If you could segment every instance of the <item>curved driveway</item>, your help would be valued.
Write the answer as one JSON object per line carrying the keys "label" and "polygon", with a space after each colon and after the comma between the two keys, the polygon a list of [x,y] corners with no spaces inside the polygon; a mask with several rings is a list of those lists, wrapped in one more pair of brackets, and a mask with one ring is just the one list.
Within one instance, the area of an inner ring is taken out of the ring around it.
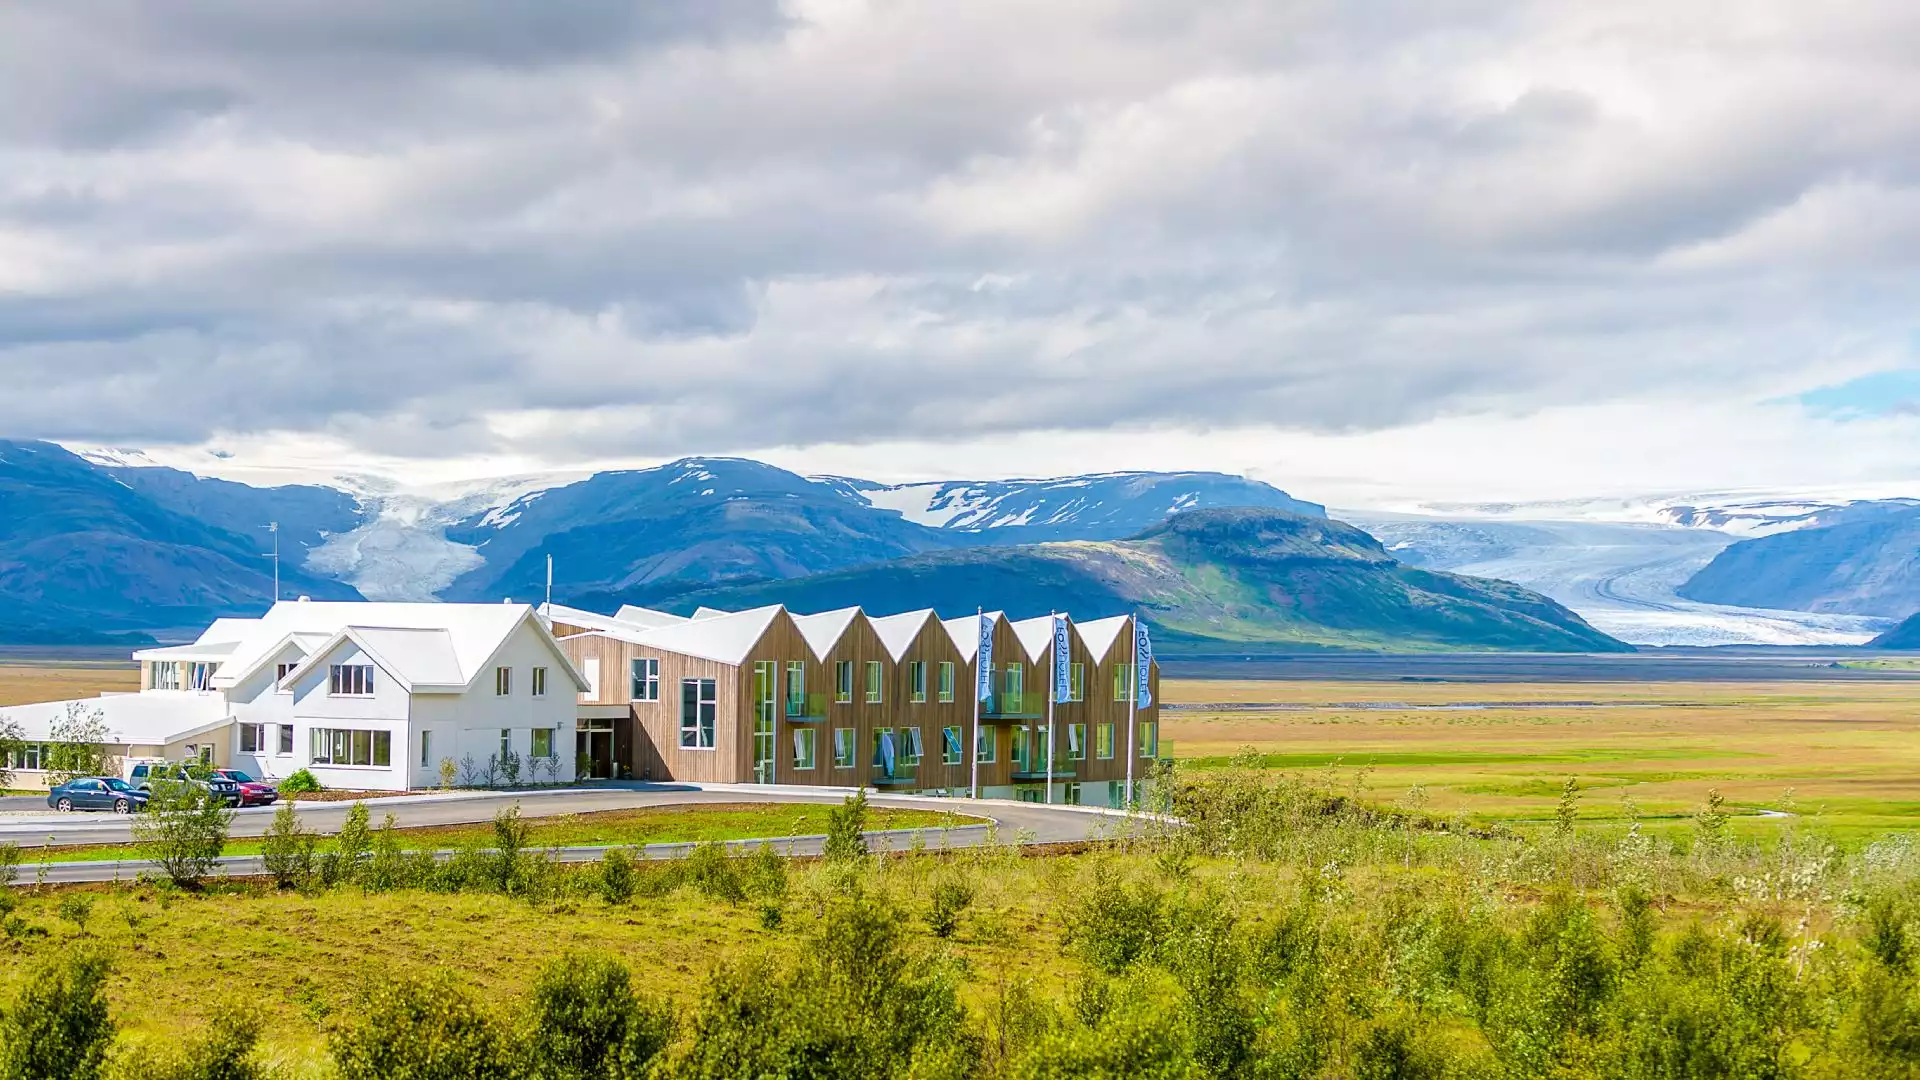
{"label": "curved driveway", "polygon": [[[366,802],[376,822],[391,812],[400,828],[489,822],[499,810],[518,804],[523,817],[532,818],[625,809],[725,803],[839,803],[851,790],[783,786],[638,784],[626,786],[502,793],[472,792],[370,799]],[[1135,831],[1141,819],[1103,808],[868,793],[870,806],[938,811],[946,810],[992,823],[963,823],[951,828],[869,831],[869,845],[878,850],[906,850],[918,843],[930,849],[974,847],[989,842],[1036,844],[1074,843],[1111,839]],[[0,841],[31,847],[124,843],[131,840],[131,819],[107,814],[0,815]],[[47,863],[44,879],[49,882],[113,881],[133,878],[149,867],[143,862]],[[308,829],[325,834],[338,832],[352,803],[300,803],[297,814]],[[271,807],[235,810],[231,836],[255,839],[265,834],[274,816]],[[773,837],[783,855],[818,855],[823,840],[819,836]],[[222,859],[222,872],[235,876],[263,873],[258,856],[235,856]],[[643,850],[649,859],[684,856],[691,844],[647,844]],[[561,848],[555,855],[562,861],[598,860],[606,847]],[[40,879],[38,862],[23,867],[18,884]],[[759,841],[734,841],[731,846],[741,850]]]}

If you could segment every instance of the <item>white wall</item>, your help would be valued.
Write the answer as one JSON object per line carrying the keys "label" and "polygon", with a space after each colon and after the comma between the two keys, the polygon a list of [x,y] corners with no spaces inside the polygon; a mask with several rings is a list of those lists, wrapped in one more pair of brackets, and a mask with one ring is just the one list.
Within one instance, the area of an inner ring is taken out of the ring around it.
{"label": "white wall", "polygon": [[[469,756],[477,769],[501,752],[501,730],[508,730],[511,750],[523,759],[522,782],[532,782],[523,762],[532,753],[533,729],[544,728],[554,731],[554,748],[559,761],[559,781],[573,780],[576,753],[574,730],[577,688],[565,670],[565,661],[532,623],[525,623],[516,629],[489,664],[476,674],[472,689],[461,695],[416,695],[413,736],[408,748],[408,765],[414,787],[438,786],[440,759],[451,758],[458,768]],[[506,697],[495,694],[495,667],[512,668],[511,691]],[[546,693],[538,698],[532,694],[532,668],[546,668]],[[432,760],[424,766],[420,759],[419,731],[431,732]],[[543,772],[541,782],[551,782],[554,778]]]}
{"label": "white wall", "polygon": [[[392,674],[382,669],[352,641],[342,641],[292,684],[291,712],[296,729],[293,759],[328,787],[376,790],[403,790],[407,787],[406,748],[409,742],[410,693]],[[317,728],[342,728],[389,732],[391,761],[388,766],[317,764],[311,762],[312,731]],[[331,668],[335,665],[374,665],[373,695],[365,697],[331,695]]]}
{"label": "white wall", "polygon": [[[232,766],[259,777],[280,780],[305,765],[303,734],[297,731],[292,754],[278,754],[280,727],[294,724],[294,694],[276,690],[275,674],[279,663],[299,663],[305,655],[290,643],[281,648],[259,671],[227,691],[228,702],[236,723],[229,735],[229,753]],[[242,723],[262,725],[263,751],[251,754],[241,752],[239,727]]]}

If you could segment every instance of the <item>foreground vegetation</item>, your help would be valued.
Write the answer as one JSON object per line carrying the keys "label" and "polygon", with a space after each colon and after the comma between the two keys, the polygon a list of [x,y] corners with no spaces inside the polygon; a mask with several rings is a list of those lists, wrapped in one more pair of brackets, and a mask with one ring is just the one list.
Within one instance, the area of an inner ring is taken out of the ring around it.
{"label": "foreground vegetation", "polygon": [[829,859],[790,865],[767,850],[735,860],[708,846],[687,862],[648,865],[619,852],[598,866],[556,867],[523,844],[509,815],[491,846],[440,870],[372,849],[339,863],[285,864],[279,885],[222,885],[200,895],[147,886],[26,895],[7,919],[0,1076],[597,1077],[1059,1076],[1234,1077],[1905,1077],[1920,1075],[1920,851],[1901,833],[1848,852],[1790,822],[1764,844],[1733,833],[1723,803],[1704,802],[1681,837],[1595,822],[1577,782],[1541,807],[1550,827],[1522,837],[1367,804],[1318,778],[1280,777],[1243,761],[1168,782],[1172,807],[1191,827],[1151,827],[1098,853],[1029,859],[1010,847],[880,857],[862,852],[858,805],[834,813]]}

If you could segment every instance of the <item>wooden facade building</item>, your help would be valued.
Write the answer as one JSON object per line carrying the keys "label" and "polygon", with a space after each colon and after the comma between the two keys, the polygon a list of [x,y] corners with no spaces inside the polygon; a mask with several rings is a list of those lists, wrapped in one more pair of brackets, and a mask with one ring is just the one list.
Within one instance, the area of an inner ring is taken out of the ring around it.
{"label": "wooden facade building", "polygon": [[1067,625],[1072,676],[1067,697],[1053,702],[1053,618],[1010,621],[998,612],[984,616],[991,632],[990,693],[975,710],[981,619],[971,616],[941,621],[931,610],[872,617],[855,608],[799,616],[777,606],[738,612],[700,611],[690,619],[630,607],[611,617],[557,607],[547,609],[553,632],[590,684],[578,703],[577,739],[582,775],[652,780],[858,787],[931,794],[968,794],[977,779],[981,796],[1120,806],[1124,802],[1130,757],[1136,782],[1148,777],[1158,755],[1158,671],[1149,669],[1151,704],[1138,708],[1133,700],[1134,626],[1129,615]]}

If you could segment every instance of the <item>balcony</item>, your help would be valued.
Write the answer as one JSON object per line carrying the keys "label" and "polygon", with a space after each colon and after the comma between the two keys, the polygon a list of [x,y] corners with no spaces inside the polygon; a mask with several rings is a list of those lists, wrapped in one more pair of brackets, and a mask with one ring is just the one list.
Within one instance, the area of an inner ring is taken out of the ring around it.
{"label": "balcony", "polygon": [[982,702],[980,717],[983,722],[1013,723],[1035,721],[1044,719],[1045,698],[1038,694],[998,694]]}
{"label": "balcony", "polygon": [[804,699],[789,697],[785,700],[783,713],[788,723],[819,723],[825,720],[827,714],[828,696],[824,693],[806,694]]}
{"label": "balcony", "polygon": [[1014,783],[1045,782],[1050,779],[1057,781],[1072,781],[1076,779],[1076,772],[1070,768],[1061,768],[1058,763],[1050,775],[1044,768],[1023,770],[1018,764],[1010,777]]}

